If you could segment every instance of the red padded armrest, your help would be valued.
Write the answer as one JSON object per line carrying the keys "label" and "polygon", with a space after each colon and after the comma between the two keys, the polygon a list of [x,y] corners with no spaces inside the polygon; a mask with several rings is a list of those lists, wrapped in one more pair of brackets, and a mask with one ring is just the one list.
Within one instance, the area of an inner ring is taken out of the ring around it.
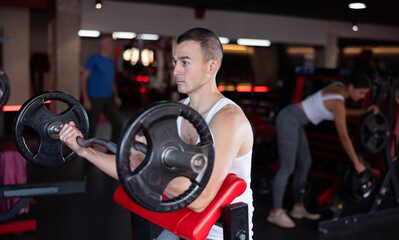
{"label": "red padded armrest", "polygon": [[166,213],[158,213],[147,210],[138,205],[128,197],[121,186],[114,192],[114,199],[118,204],[132,212],[174,233],[182,238],[196,240],[201,240],[205,239],[213,225],[214,225],[221,215],[222,207],[230,204],[233,200],[244,192],[246,188],[246,182],[234,174],[229,174],[224,181],[218,193],[205,210],[200,213],[196,213],[187,208],[184,208],[174,212]]}

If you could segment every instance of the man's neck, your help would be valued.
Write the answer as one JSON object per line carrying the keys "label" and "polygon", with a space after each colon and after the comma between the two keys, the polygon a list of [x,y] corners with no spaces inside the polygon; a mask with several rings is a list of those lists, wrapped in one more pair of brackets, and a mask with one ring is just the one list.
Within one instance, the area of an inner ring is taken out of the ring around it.
{"label": "man's neck", "polygon": [[111,57],[110,56],[110,54],[106,52],[100,51],[100,55],[104,57],[105,58]]}
{"label": "man's neck", "polygon": [[217,91],[209,93],[209,92],[205,95],[201,95],[197,94],[195,95],[189,95],[190,99],[190,101],[189,106],[196,110],[198,112],[202,115],[206,115],[209,111],[223,96],[220,92]]}

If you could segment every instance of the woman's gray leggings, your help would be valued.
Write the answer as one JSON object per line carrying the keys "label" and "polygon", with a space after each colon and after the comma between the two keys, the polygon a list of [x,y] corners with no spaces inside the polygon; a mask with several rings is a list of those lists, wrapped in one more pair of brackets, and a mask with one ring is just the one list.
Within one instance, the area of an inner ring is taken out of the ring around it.
{"label": "woman's gray leggings", "polygon": [[306,182],[308,171],[311,166],[311,158],[307,140],[303,126],[307,124],[309,121],[303,111],[299,107],[298,105],[289,105],[281,110],[276,119],[277,140],[280,165],[279,169],[275,176],[273,184],[273,202],[274,208],[282,208],[284,195],[287,182],[295,167],[296,169],[294,176],[293,183],[294,199],[295,203],[303,203]]}

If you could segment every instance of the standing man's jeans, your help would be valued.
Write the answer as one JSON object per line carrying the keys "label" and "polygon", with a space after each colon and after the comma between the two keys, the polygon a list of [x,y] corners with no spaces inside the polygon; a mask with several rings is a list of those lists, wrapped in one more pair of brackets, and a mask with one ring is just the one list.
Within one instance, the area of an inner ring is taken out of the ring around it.
{"label": "standing man's jeans", "polygon": [[99,117],[101,113],[105,113],[104,114],[110,122],[112,126],[112,130],[111,141],[118,144],[121,136],[123,125],[123,119],[118,107],[116,106],[115,101],[113,96],[109,98],[94,98],[90,97],[90,100],[92,109],[88,113],[89,121],[90,125],[89,138],[94,137]]}

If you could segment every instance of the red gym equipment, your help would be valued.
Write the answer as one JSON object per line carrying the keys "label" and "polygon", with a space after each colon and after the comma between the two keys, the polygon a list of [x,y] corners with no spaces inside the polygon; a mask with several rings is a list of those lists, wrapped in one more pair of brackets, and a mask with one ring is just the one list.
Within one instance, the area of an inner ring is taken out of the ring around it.
{"label": "red gym equipment", "polygon": [[[127,196],[122,187],[120,187],[115,191],[114,200],[120,205],[135,214],[140,216],[176,234],[181,238],[195,240],[202,240],[206,238],[211,228],[218,220],[221,216],[225,240],[229,240],[238,239],[248,239],[248,205],[243,203],[230,204],[234,199],[245,191],[246,187],[246,183],[243,179],[239,178],[234,174],[229,174],[224,181],[217,195],[204,211],[200,213],[196,213],[187,208],[184,208],[174,212],[164,213],[153,212],[145,209],[135,203]],[[136,233],[137,226],[132,226],[133,233]],[[133,234],[133,240],[138,239],[142,239]]]}

